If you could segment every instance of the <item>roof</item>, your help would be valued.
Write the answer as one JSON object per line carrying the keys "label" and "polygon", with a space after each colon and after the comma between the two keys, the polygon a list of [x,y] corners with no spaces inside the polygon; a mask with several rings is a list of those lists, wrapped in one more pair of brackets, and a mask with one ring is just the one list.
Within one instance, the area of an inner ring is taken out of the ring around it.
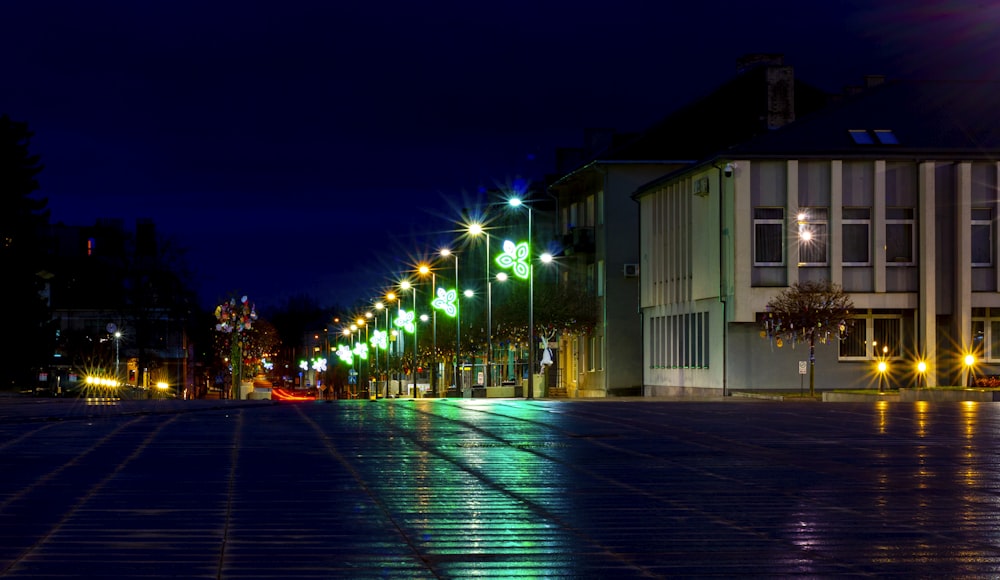
{"label": "roof", "polygon": [[745,157],[803,157],[818,156],[843,158],[862,157],[937,157],[992,158],[1000,155],[1000,110],[997,106],[1000,82],[992,81],[891,81],[857,94],[841,102],[770,133],[717,153],[728,158]]}

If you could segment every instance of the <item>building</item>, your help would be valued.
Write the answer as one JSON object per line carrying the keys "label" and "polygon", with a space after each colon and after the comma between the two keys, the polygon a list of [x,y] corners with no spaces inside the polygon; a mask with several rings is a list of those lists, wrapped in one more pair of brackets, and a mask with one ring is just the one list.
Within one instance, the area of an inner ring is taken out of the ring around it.
{"label": "building", "polygon": [[582,161],[552,181],[548,191],[559,201],[559,227],[564,240],[563,278],[589,290],[597,303],[597,322],[592,332],[583,336],[563,336],[558,346],[559,367],[564,369],[563,382],[569,396],[596,397],[623,394],[640,394],[647,379],[644,370],[643,313],[640,309],[639,277],[644,263],[649,264],[646,239],[639,240],[640,220],[631,196],[645,184],[695,165],[702,159],[726,147],[738,144],[794,121],[798,114],[810,113],[827,105],[828,94],[795,78],[793,68],[785,64],[782,55],[756,54],[738,59],[736,76],[706,96],[673,112],[638,135],[618,135],[608,130],[587,132],[585,148],[578,154]]}
{"label": "building", "polygon": [[[996,226],[1000,164],[1000,116],[993,105],[999,84],[988,82],[886,82],[870,76],[866,89],[824,109],[641,186],[635,193],[641,219],[640,297],[643,323],[643,382],[645,394],[720,392],[749,389],[793,389],[800,386],[799,362],[808,358],[808,348],[779,347],[761,338],[760,318],[769,300],[789,285],[806,280],[829,280],[844,287],[856,307],[848,338],[816,348],[816,388],[870,388],[876,380],[875,361],[885,359],[890,364],[889,379],[899,385],[959,385],[969,382],[962,360],[968,351],[977,354],[976,375],[995,374],[1000,360],[1000,283]],[[916,375],[919,360],[928,364],[925,376]]]}

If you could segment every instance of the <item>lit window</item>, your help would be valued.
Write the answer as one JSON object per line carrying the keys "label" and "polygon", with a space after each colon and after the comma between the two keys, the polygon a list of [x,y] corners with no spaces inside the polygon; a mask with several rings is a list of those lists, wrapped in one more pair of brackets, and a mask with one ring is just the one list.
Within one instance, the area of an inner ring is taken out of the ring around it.
{"label": "lit window", "polygon": [[799,259],[799,265],[812,265],[819,266],[826,265],[828,261],[827,254],[828,228],[828,213],[826,208],[801,208],[797,217],[798,229]]}
{"label": "lit window", "polygon": [[849,324],[851,325],[848,334],[840,339],[840,347],[839,358],[843,360],[868,360],[901,358],[903,355],[904,331],[908,328],[904,323],[903,315],[890,313],[876,313],[870,310],[864,313],[855,313]]}
{"label": "lit window", "polygon": [[971,322],[973,352],[978,356],[982,356],[986,361],[995,362],[1000,361],[1000,308],[974,308],[972,312],[972,324]]}

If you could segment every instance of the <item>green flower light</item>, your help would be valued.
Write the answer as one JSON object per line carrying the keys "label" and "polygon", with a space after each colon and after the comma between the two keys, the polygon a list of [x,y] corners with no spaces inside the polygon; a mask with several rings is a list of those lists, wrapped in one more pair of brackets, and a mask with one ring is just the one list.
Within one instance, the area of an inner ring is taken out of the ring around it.
{"label": "green flower light", "polygon": [[394,321],[394,325],[412,334],[415,333],[415,311],[408,312],[401,309],[399,312],[399,316]]}
{"label": "green flower light", "polygon": [[497,256],[495,260],[498,265],[503,268],[512,268],[515,275],[520,278],[525,279],[529,278],[529,266],[528,262],[529,250],[529,246],[527,242],[521,242],[517,244],[509,240],[505,240],[503,244],[503,253]]}
{"label": "green flower light", "polygon": [[384,350],[388,349],[387,348],[388,339],[388,335],[386,332],[379,330],[375,330],[373,335],[370,341],[373,347]]}
{"label": "green flower light", "polygon": [[363,360],[367,360],[368,356],[368,344],[361,342],[355,344],[353,351],[353,354],[357,356]]}
{"label": "green flower light", "polygon": [[349,346],[345,345],[339,345],[336,352],[341,361],[348,365],[353,365],[353,355],[351,350]]}
{"label": "green flower light", "polygon": [[457,290],[446,290],[443,288],[437,288],[437,297],[432,301],[431,305],[435,308],[444,311],[448,316],[455,317],[457,313],[457,307],[456,303],[457,299]]}

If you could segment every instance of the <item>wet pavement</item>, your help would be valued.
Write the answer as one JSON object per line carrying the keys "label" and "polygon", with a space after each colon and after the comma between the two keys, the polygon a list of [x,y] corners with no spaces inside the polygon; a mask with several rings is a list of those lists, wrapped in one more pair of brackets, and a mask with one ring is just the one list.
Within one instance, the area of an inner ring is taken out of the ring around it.
{"label": "wet pavement", "polygon": [[314,402],[125,401],[115,405],[88,405],[82,400],[0,399],[0,576],[7,578],[402,578],[547,577],[566,578],[779,577],[980,578],[1000,575],[1000,476],[996,451],[1000,442],[1000,403],[833,403],[756,401],[751,399],[685,402],[635,399],[594,401],[465,399]]}

